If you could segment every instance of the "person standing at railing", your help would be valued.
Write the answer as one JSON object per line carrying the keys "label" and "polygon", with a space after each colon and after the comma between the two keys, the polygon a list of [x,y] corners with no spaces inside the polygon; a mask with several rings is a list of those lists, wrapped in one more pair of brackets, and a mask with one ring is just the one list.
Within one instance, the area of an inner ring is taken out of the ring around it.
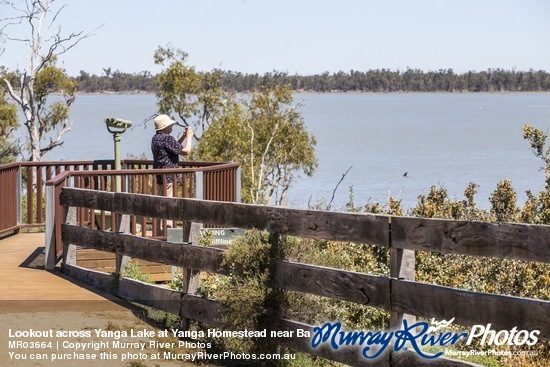
{"label": "person standing at railing", "polygon": [[[178,168],[179,158],[180,155],[184,156],[190,154],[192,147],[192,140],[194,133],[190,127],[187,127],[184,134],[177,139],[170,135],[176,122],[166,115],[159,115],[154,120],[155,128],[156,132],[152,139],[151,146],[153,157],[153,169],[172,168]],[[171,197],[174,196],[173,189],[173,182],[175,178],[173,174],[156,175],[157,192],[162,195],[164,184],[163,177],[166,177],[166,184],[167,196]],[[184,146],[182,142],[187,139]]]}

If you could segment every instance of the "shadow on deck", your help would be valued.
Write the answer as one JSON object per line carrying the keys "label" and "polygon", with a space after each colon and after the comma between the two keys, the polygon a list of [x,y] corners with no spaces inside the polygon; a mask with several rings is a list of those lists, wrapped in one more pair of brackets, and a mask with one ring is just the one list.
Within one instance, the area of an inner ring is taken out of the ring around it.
{"label": "shadow on deck", "polygon": [[143,312],[140,308],[110,295],[97,290],[64,274],[57,268],[53,271],[44,271],[44,233],[31,233],[11,236],[0,240],[0,303],[0,312],[81,311],[122,311]]}

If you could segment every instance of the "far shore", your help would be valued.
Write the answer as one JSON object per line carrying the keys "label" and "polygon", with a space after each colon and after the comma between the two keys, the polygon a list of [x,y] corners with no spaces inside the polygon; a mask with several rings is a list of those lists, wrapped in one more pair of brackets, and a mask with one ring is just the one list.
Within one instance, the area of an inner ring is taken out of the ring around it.
{"label": "far shore", "polygon": [[[550,90],[546,91],[483,91],[479,92],[469,91],[456,91],[452,92],[446,91],[428,91],[424,92],[414,91],[400,91],[384,92],[362,91],[346,91],[336,90],[324,92],[301,90],[295,90],[292,94],[541,94],[550,93]],[[141,91],[102,91],[100,92],[77,92],[76,95],[140,95],[138,94],[147,95],[155,95],[157,92]],[[236,92],[240,94],[252,93],[250,92]]]}

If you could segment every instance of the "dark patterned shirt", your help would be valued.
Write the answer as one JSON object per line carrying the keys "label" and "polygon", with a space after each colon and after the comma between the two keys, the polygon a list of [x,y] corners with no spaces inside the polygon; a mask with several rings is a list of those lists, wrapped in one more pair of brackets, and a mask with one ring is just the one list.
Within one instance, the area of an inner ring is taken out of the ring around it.
{"label": "dark patterned shirt", "polygon": [[[161,131],[159,131],[152,137],[151,148],[154,162],[153,167],[154,169],[161,168],[178,168],[179,154],[184,147],[172,136]],[[173,182],[173,175],[167,175],[167,183]],[[157,184],[162,184],[162,176],[157,175]]]}

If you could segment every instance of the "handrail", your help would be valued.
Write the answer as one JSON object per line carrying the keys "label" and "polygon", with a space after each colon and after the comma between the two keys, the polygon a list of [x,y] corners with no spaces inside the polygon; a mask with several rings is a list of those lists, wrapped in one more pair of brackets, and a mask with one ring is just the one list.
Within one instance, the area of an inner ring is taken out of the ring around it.
{"label": "handrail", "polygon": [[46,181],[46,186],[55,186],[72,176],[76,177],[95,176],[105,176],[124,175],[128,175],[129,173],[138,175],[143,174],[153,174],[157,175],[166,174],[181,174],[186,173],[207,172],[229,168],[237,168],[241,166],[236,163],[225,163],[215,166],[207,166],[199,168],[178,168],[156,169],[134,169],[130,170],[126,169],[118,170],[113,170],[109,169],[97,171],[65,171],[50,180]]}
{"label": "handrail", "polygon": [[[63,213],[59,200],[60,190],[72,180],[74,184],[80,187],[114,191],[113,178],[117,176],[126,177],[130,180],[123,180],[122,190],[130,192],[157,195],[166,195],[166,184],[160,189],[153,183],[156,175],[164,176],[173,174],[184,177],[180,186],[174,180],[174,188],[175,196],[189,197],[205,198],[215,200],[240,201],[239,169],[240,165],[236,163],[220,163],[216,164],[200,162],[199,167],[164,169],[131,169],[115,170],[111,169],[93,170],[67,170],[53,177],[45,183],[47,199],[49,221],[46,225],[48,249],[55,252],[47,253],[48,264],[55,263],[54,259],[59,257],[62,251],[60,223]],[[140,227],[142,236],[166,236],[168,222],[164,219],[157,220],[153,218],[149,224],[149,217],[143,216],[132,216],[130,220],[133,233],[137,233]],[[93,228],[115,228],[115,217],[108,213],[112,211],[101,210],[98,217],[94,209],[87,211],[79,211],[78,220],[81,225],[86,222]],[[185,166],[195,166],[197,162],[185,162]],[[146,232],[149,225],[152,229],[150,233]],[[220,187],[212,191],[211,187]]]}
{"label": "handrail", "polygon": [[[53,166],[76,165],[110,164],[111,162],[114,166],[114,159],[99,159],[97,160],[87,160],[65,161],[41,161],[37,162],[27,161],[14,162],[10,163],[0,164],[0,169],[15,166]],[[215,166],[228,163],[229,162],[203,161],[180,161],[179,164],[181,167],[190,166]],[[121,164],[153,164],[153,160],[141,159],[127,159],[121,160]]]}
{"label": "handrail", "polygon": [[20,166],[22,162],[14,162],[10,163],[0,164],[0,169],[11,168],[15,167],[19,167]]}
{"label": "handrail", "polygon": [[[63,173],[68,171],[79,172],[104,171],[109,170],[109,174],[118,175],[110,169],[114,167],[114,159],[103,159],[99,160],[81,160],[69,161],[15,162],[0,165],[0,180],[4,189],[0,193],[1,212],[0,219],[0,235],[10,232],[18,231],[22,228],[39,228],[45,225],[43,213],[46,205],[44,189],[47,181],[53,180],[50,184],[57,184],[71,176]],[[203,161],[181,161],[178,169],[192,169],[196,172],[205,172],[206,178],[202,183],[201,192],[209,194],[213,181],[208,178],[211,173],[216,171],[216,167],[234,169],[239,165],[235,163],[227,163]],[[122,161],[123,166],[128,168],[125,170],[146,169],[151,174],[153,161],[144,159],[127,159]],[[22,198],[28,203],[26,210],[22,213]],[[18,174],[14,177],[10,170],[17,170]],[[158,174],[165,174],[174,173],[174,171],[166,171]],[[177,171],[178,174],[185,174],[189,171]],[[229,188],[240,191],[240,186]],[[233,178],[238,181],[238,176]],[[16,199],[17,203],[11,201]],[[78,173],[75,177],[79,177]]]}
{"label": "handrail", "polygon": [[[167,198],[138,194],[106,192],[72,188],[65,188],[62,194],[62,203],[67,206],[74,206],[107,210],[120,213],[160,218],[189,220],[202,223],[250,229],[256,228],[265,229],[284,235],[292,235],[302,237],[335,241],[348,241],[395,248],[395,238],[397,232],[399,240],[398,248],[402,249],[449,253],[449,249],[438,246],[427,246],[430,241],[438,242],[451,236],[454,228],[464,228],[464,221],[441,219],[432,219],[428,222],[422,222],[422,231],[428,235],[422,246],[418,245],[418,218],[365,213],[329,212],[318,210],[285,208],[281,207],[205,200],[198,200],[191,198]],[[456,255],[467,255],[546,263],[550,263],[550,226],[508,223],[466,222],[474,226],[469,232],[463,233],[459,240],[451,239],[457,243],[452,253]],[[433,234],[440,228],[444,228],[447,234],[439,237]],[[481,246],[488,247],[481,255],[478,248],[481,240]],[[392,244],[389,246],[390,226],[391,221]],[[534,240],[529,240],[525,234],[532,236]],[[131,201],[131,211],[126,203]],[[486,231],[485,236],[481,235],[482,230]],[[501,240],[503,236],[507,236],[506,241]],[[526,260],[526,253],[530,254]]]}

